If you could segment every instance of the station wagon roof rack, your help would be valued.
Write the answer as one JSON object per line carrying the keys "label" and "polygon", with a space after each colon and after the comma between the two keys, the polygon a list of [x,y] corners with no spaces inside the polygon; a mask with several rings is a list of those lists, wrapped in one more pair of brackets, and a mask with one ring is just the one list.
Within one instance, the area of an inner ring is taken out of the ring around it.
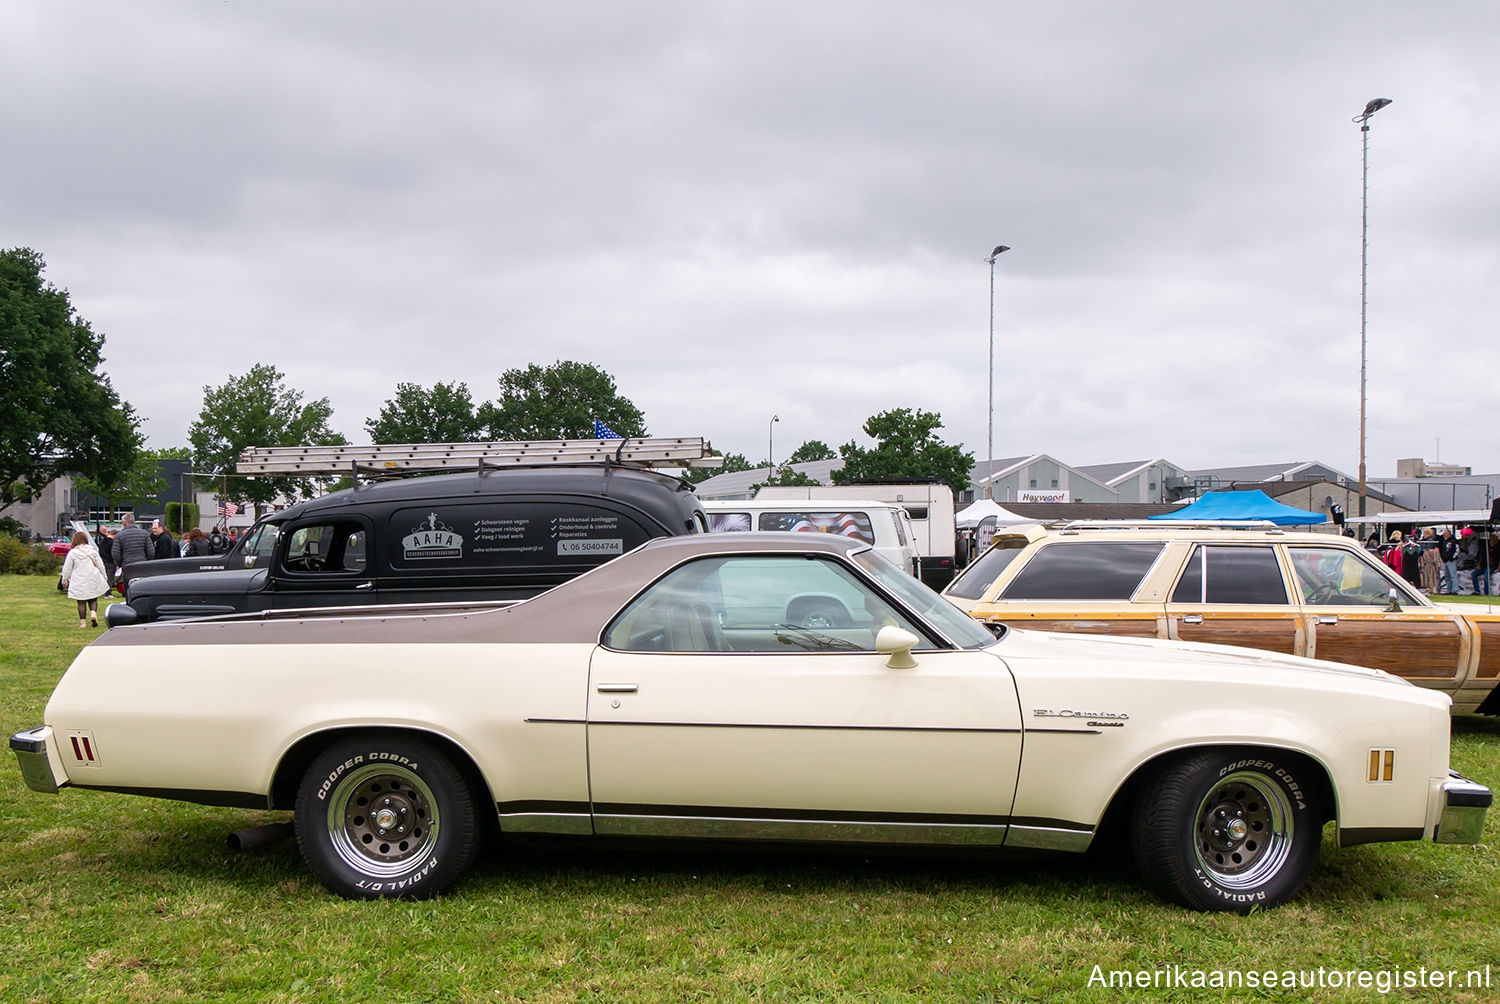
{"label": "station wagon roof rack", "polygon": [[609,463],[649,467],[719,467],[724,459],[714,454],[711,445],[701,437],[598,439],[330,446],[251,447],[240,453],[235,471],[242,475],[334,476],[339,475],[394,475],[506,467]]}

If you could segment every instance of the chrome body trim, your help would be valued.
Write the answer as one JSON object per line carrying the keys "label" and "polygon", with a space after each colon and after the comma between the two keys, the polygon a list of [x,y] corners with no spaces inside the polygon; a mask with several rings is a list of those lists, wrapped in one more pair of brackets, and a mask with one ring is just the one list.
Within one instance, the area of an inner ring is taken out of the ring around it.
{"label": "chrome body trim", "polygon": [[509,833],[537,833],[591,836],[594,831],[591,817],[586,813],[554,813],[534,812],[502,813],[498,816],[502,832]]}
{"label": "chrome body trim", "polygon": [[1092,830],[1068,829],[1049,827],[1020,825],[1012,823],[1005,844],[1009,847],[1080,853],[1088,849],[1094,835]]}
{"label": "chrome body trim", "polygon": [[989,846],[999,846],[1005,841],[1006,824],[948,824],[932,822],[873,822],[860,820],[599,814],[594,817],[594,832],[603,835],[837,842]]}

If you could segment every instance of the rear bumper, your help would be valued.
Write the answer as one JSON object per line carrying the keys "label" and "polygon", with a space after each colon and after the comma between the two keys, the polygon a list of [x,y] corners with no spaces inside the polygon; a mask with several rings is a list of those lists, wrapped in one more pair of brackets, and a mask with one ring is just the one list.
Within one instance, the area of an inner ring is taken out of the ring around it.
{"label": "rear bumper", "polygon": [[23,780],[30,789],[44,793],[55,794],[69,782],[57,753],[56,746],[52,741],[52,730],[50,726],[43,726],[11,735],[10,747],[16,753]]}
{"label": "rear bumper", "polygon": [[1450,771],[1449,779],[1439,782],[1439,819],[1432,832],[1432,838],[1436,843],[1455,844],[1471,844],[1480,842],[1487,812],[1493,801],[1493,793],[1488,787],[1468,779],[1454,771]]}

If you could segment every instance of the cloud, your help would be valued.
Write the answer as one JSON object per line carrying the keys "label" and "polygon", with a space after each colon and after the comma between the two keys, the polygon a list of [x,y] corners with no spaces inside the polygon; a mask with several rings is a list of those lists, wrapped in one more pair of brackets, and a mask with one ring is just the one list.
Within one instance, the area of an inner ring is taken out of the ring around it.
{"label": "cloud", "polygon": [[1018,8],[957,0],[917,10],[848,3],[518,5],[339,3],[13,5],[0,14],[0,83],[25,99],[0,107],[0,127],[20,154],[0,162],[0,246],[35,246],[83,316],[105,335],[113,384],[144,416],[153,446],[182,444],[203,388],[269,361],[310,398],[329,396],[337,426],[354,440],[399,382],[464,381],[482,399],[504,369],[570,357],[606,367],[660,435],[708,435],[720,449],[762,456],[771,413],[779,442],[848,442],[871,413],[902,406],[941,412],[948,437],[983,455],[988,425],[989,247],[1013,245],[996,267],[995,455],[1046,452],[1075,464],[1161,456],[1192,466],[1313,457],[1352,471],[1358,443],[1360,130],[1348,120],[1374,95],[1396,99],[1371,122],[1369,359],[1371,472],[1441,445],[1444,459],[1493,468],[1494,426],[1457,407],[1493,314],[1496,131],[1487,127],[1496,13],[1489,4],[1239,7],[1081,2]]}

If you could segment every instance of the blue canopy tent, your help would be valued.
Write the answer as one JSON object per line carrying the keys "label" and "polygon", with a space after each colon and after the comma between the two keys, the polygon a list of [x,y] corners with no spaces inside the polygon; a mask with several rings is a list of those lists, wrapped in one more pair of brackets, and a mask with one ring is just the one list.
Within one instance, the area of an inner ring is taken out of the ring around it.
{"label": "blue canopy tent", "polygon": [[1267,521],[1279,525],[1295,525],[1324,523],[1329,518],[1322,514],[1285,505],[1272,499],[1260,490],[1209,492],[1193,503],[1174,512],[1148,517],[1153,520],[1208,521]]}

